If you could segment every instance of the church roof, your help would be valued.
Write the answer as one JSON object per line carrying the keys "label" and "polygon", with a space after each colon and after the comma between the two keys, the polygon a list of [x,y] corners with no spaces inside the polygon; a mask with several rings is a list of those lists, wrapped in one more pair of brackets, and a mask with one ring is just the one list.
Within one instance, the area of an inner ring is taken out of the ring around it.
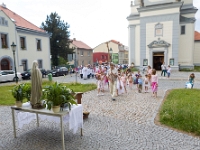
{"label": "church roof", "polygon": [[0,11],[2,11],[14,22],[17,27],[29,29],[41,32],[45,32],[44,30],[38,27],[32,23],[28,21],[19,15],[5,7],[4,5],[4,8],[1,4],[0,7]]}
{"label": "church roof", "polygon": [[195,41],[200,41],[200,33],[196,31],[195,32]]}

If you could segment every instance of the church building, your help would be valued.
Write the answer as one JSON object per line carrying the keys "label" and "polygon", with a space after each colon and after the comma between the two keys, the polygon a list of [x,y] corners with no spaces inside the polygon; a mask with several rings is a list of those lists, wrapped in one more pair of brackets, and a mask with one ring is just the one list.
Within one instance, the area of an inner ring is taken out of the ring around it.
{"label": "church building", "polygon": [[134,64],[138,69],[148,65],[157,70],[161,70],[161,65],[164,61],[166,65],[170,65],[173,70],[178,70],[180,66],[180,68],[184,68],[193,69],[195,65],[200,65],[200,56],[199,57],[199,62],[194,62],[195,52],[195,41],[194,37],[195,29],[195,14],[198,9],[193,6],[193,0],[136,0],[131,2],[131,12],[127,19],[129,23],[128,34],[129,32],[129,64],[135,63]]}

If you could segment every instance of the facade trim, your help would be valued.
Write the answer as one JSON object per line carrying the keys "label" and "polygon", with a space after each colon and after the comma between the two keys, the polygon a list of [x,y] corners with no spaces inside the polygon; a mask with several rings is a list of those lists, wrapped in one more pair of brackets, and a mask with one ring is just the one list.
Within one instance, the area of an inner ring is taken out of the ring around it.
{"label": "facade trim", "polygon": [[18,27],[16,27],[17,32],[22,33],[30,34],[35,35],[43,36],[46,37],[50,37],[50,34],[43,32],[41,32],[37,31],[24,28]]}
{"label": "facade trim", "polygon": [[149,7],[145,7],[137,8],[138,12],[153,11],[167,9],[173,8],[180,7],[183,5],[183,2],[176,2],[174,3],[166,4],[156,5]]}

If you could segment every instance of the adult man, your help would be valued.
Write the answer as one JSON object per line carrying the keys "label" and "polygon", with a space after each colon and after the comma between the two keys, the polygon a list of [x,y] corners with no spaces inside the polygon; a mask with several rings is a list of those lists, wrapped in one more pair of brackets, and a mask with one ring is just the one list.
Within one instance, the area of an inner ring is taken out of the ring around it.
{"label": "adult man", "polygon": [[161,66],[161,71],[162,69],[161,76],[163,75],[163,72],[165,77],[166,70],[166,66],[164,61],[163,64]]}
{"label": "adult man", "polygon": [[109,82],[110,94],[111,92],[112,99],[114,102],[116,95],[117,97],[117,73],[118,73],[116,68],[115,67],[115,66],[111,61],[110,65],[110,69],[109,69],[107,74]]}

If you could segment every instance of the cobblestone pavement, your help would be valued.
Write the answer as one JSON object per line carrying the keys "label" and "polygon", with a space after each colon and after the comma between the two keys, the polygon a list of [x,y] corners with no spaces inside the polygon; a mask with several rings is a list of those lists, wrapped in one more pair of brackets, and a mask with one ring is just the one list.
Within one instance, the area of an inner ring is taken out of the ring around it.
{"label": "cobblestone pavement", "polygon": [[[169,79],[160,76],[158,98],[152,98],[150,93],[138,93],[136,89],[127,91],[129,93],[117,97],[116,101],[112,101],[111,98],[107,90],[103,96],[97,96],[97,90],[84,93],[82,100],[84,110],[90,112],[89,118],[84,121],[84,125],[83,136],[81,137],[79,131],[75,134],[68,130],[68,125],[65,125],[65,146],[67,150],[117,150],[115,149],[124,150],[162,150],[166,149],[173,150],[200,150],[200,139],[189,135],[175,131],[171,129],[155,125],[154,123],[154,119],[162,102],[164,96],[167,89],[178,88],[183,88],[189,73],[181,73],[177,72]],[[62,150],[60,131],[60,125],[53,122],[43,121],[40,123],[40,127],[36,127],[36,120],[32,121],[29,125],[25,125],[22,129],[17,129],[17,138],[14,138],[13,133],[11,110],[9,106],[0,106],[0,150]],[[195,83],[195,88],[200,88],[200,82],[198,79]],[[92,78],[89,82],[96,82]],[[199,74],[195,73],[198,78]]]}

